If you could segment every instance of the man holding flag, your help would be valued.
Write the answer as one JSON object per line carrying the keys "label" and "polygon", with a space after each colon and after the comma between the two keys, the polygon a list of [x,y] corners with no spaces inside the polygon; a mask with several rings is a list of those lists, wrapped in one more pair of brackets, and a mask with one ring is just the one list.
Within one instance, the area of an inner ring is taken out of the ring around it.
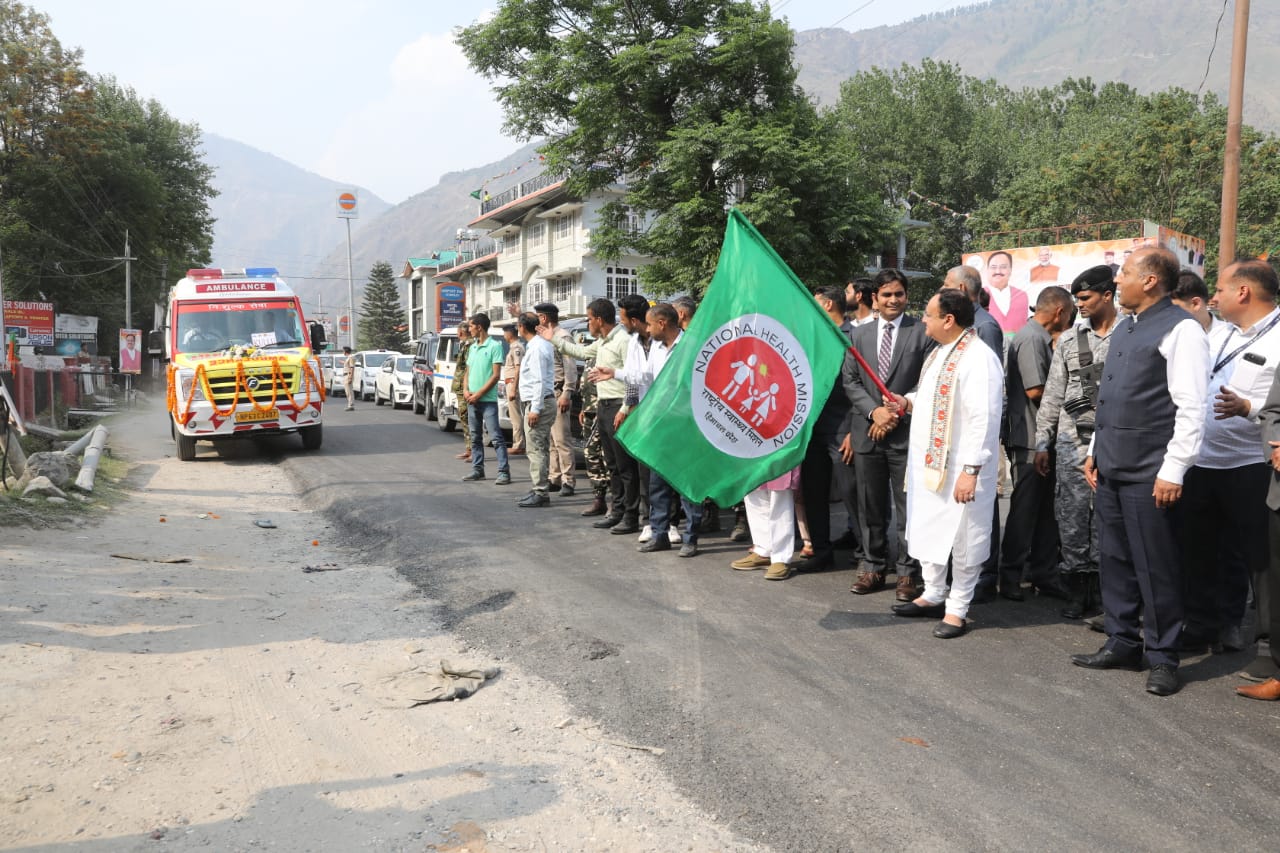
{"label": "man holding flag", "polygon": [[817,304],[809,291],[740,212],[731,209],[717,268],[699,310],[640,406],[623,423],[616,436],[628,451],[659,474],[675,491],[697,502],[709,497],[721,506],[733,506],[755,487],[797,467],[803,458],[813,427],[840,370],[848,341]]}
{"label": "man holding flag", "polygon": [[[922,416],[911,419],[908,458],[907,538],[910,555],[920,561],[925,587],[920,598],[893,606],[895,614],[906,617],[943,617],[933,635],[944,640],[961,636],[967,629],[966,615],[981,569],[991,549],[991,518],[996,495],[997,465],[1003,374],[998,358],[974,333],[974,306],[965,293],[944,289],[930,299],[923,318],[926,334],[938,344],[926,361],[915,393],[889,397],[895,409],[909,415],[918,406]],[[948,558],[952,561],[952,586],[947,586]]]}

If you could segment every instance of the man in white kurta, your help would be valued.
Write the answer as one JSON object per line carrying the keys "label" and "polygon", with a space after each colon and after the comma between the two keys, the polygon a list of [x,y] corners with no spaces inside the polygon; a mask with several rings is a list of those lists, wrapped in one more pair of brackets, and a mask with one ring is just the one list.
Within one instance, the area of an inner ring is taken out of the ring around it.
{"label": "man in white kurta", "polygon": [[[925,365],[916,391],[895,401],[909,411],[919,410],[911,420],[907,472],[907,535],[909,555],[921,562],[925,590],[919,598],[893,608],[901,616],[944,616],[943,623],[935,628],[934,635],[946,639],[965,633],[967,612],[983,563],[990,553],[993,510],[996,498],[999,425],[1002,403],[1003,372],[997,356],[973,333],[973,305],[963,293],[944,290],[930,300],[924,316],[925,332],[939,344]],[[952,563],[952,586],[947,585],[948,558]]]}

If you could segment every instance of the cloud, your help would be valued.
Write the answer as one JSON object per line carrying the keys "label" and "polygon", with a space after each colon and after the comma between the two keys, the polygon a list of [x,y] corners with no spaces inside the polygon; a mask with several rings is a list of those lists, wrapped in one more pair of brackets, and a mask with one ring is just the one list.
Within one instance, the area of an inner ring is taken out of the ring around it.
{"label": "cloud", "polygon": [[382,77],[386,88],[346,113],[320,157],[310,168],[325,175],[365,186],[386,200],[396,202],[436,184],[442,173],[479,166],[507,155],[520,143],[501,134],[502,114],[485,80],[471,70],[451,34],[427,33],[400,48],[390,60]]}

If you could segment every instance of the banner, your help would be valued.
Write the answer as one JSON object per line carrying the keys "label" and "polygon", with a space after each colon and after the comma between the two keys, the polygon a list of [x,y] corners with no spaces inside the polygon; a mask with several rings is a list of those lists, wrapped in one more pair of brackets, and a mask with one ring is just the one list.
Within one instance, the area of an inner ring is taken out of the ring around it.
{"label": "banner", "polygon": [[801,464],[816,417],[824,405],[843,362],[848,340],[817,304],[811,293],[749,222],[737,209],[730,211],[718,265],[699,310],[648,393],[619,429],[618,439],[633,456],[656,471],[682,495],[696,501],[710,498],[721,506],[732,506],[751,490]]}
{"label": "banner", "polygon": [[16,335],[18,346],[54,346],[54,305],[50,302],[18,301],[4,300],[4,332],[6,340],[11,333]]}

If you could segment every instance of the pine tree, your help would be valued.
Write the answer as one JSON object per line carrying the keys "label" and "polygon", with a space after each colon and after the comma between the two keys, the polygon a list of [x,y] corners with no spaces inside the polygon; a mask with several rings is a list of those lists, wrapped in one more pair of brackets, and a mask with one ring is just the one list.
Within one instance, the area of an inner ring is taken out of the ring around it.
{"label": "pine tree", "polygon": [[406,313],[401,303],[391,264],[385,261],[378,261],[372,268],[365,288],[358,328],[358,349],[385,349],[400,352],[405,351],[408,343],[408,323]]}

